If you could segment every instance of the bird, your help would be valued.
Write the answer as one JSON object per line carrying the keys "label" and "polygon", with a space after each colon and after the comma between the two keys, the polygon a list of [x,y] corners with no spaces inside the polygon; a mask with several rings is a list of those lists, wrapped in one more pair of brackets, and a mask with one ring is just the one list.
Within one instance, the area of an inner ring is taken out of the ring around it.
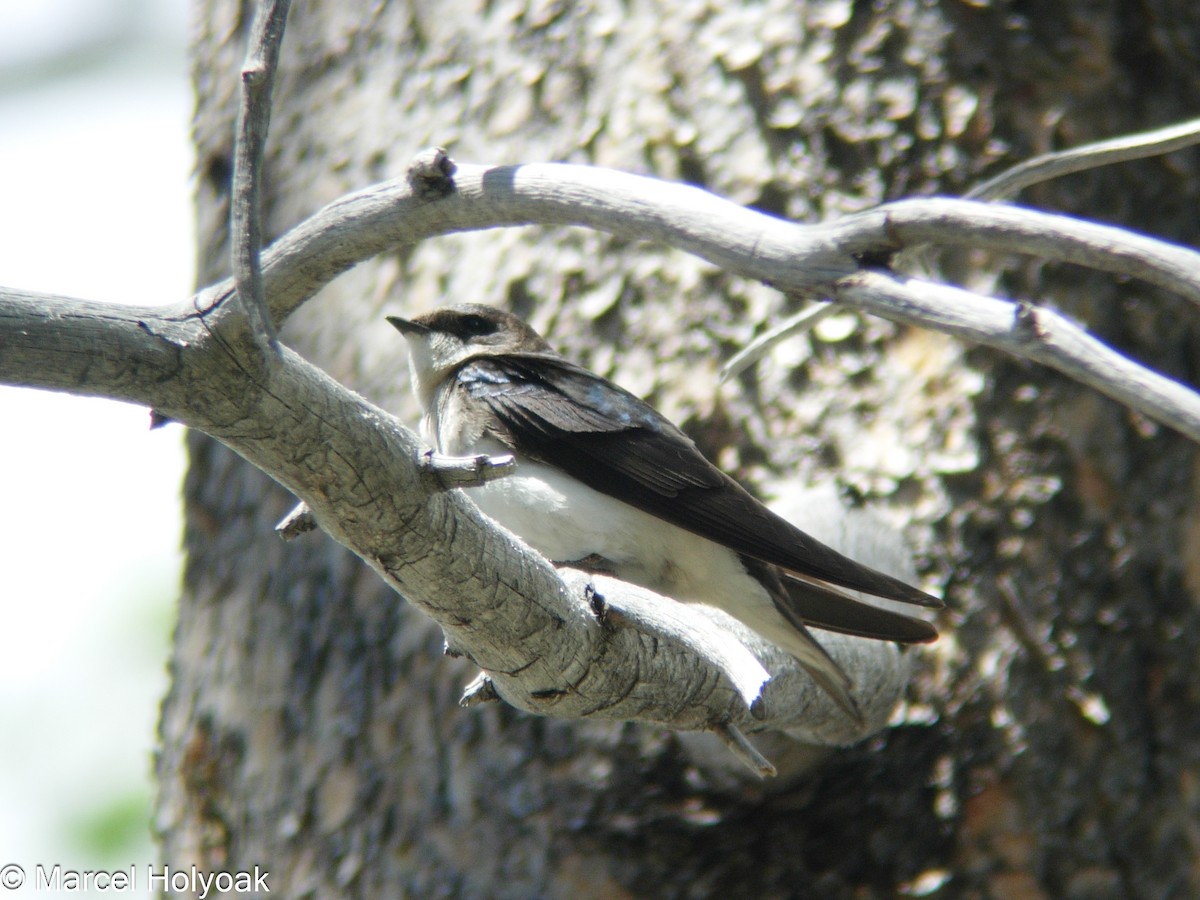
{"label": "bird", "polygon": [[924,643],[938,638],[931,623],[859,600],[849,590],[928,608],[941,608],[941,601],[903,581],[846,557],[777,515],[701,454],[693,441],[650,405],[607,379],[566,359],[526,322],[499,307],[471,303],[436,309],[412,318],[386,317],[408,343],[412,384],[422,411],[421,436],[441,453],[458,456],[513,454],[516,472],[468,490],[479,508],[557,565],[585,562],[679,602],[701,603],[720,608],[793,657],[842,710],[861,722],[850,679],[810,632],[810,627],[899,643]]}

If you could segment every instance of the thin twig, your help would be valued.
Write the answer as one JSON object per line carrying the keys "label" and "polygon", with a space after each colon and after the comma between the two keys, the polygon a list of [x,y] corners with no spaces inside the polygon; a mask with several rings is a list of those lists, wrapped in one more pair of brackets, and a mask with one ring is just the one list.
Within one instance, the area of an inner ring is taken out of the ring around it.
{"label": "thin twig", "polygon": [[[1026,654],[1038,664],[1052,684],[1057,684],[1064,676],[1074,679],[1063,688],[1064,697],[1085,720],[1095,725],[1105,725],[1112,715],[1102,694],[1084,691],[1083,684],[1088,675],[1079,673],[1066,657],[1048,641],[1041,639],[1021,606],[1016,588],[1011,577],[1005,576],[998,579],[996,595],[1002,619]],[[1056,674],[1066,669],[1066,676]]]}
{"label": "thin twig", "polygon": [[242,71],[242,89],[236,136],[231,213],[232,261],[235,282],[255,339],[266,350],[278,352],[277,333],[266,301],[261,272],[262,231],[259,199],[265,144],[269,128],[272,88],[290,0],[262,0],[252,26],[247,54]]}
{"label": "thin twig", "polygon": [[964,199],[981,200],[997,200],[1010,198],[1026,187],[1062,176],[1117,163],[1163,154],[1200,143],[1200,118],[1151,131],[1097,142],[1066,150],[1044,154],[1021,163],[980,184],[964,195]]}
{"label": "thin twig", "polygon": [[748,767],[762,777],[774,777],[777,773],[775,766],[761,754],[737,727],[728,721],[722,721],[713,726],[711,730],[716,734],[733,754]]}
{"label": "thin twig", "polygon": [[723,382],[737,375],[755,363],[782,341],[811,329],[824,319],[837,310],[836,305],[826,302],[820,302],[809,305],[759,336],[725,363],[719,373],[719,380]]}

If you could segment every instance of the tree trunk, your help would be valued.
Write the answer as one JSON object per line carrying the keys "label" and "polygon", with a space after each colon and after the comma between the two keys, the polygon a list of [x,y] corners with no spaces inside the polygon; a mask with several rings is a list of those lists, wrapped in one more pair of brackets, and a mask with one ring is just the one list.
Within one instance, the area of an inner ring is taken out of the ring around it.
{"label": "tree trunk", "polygon": [[[706,762],[704,740],[639,726],[539,719],[501,706],[457,708],[470,666],[443,656],[440,630],[387,589],[368,568],[319,532],[284,545],[271,530],[293,499],[222,446],[193,434],[187,490],[187,569],[160,737],[158,822],[169,867],[269,871],[271,890],[287,897],[893,896],[900,890],[956,896],[1183,896],[1200,891],[1199,676],[1200,476],[1193,445],[1050,371],[927,333],[847,314],[775,351],[754,373],[718,389],[716,367],[794,302],[681,253],[579,230],[523,229],[460,235],[397,251],[345,274],[286,324],[283,341],[368,398],[416,422],[402,343],[382,318],[466,300],[504,305],[530,320],[564,353],[650,399],[727,469],[769,494],[815,479],[882,509],[918,547],[926,584],[946,592],[941,643],[915,652],[915,680],[896,726],[868,743],[829,754],[803,774],[758,784]],[[934,3],[627,3],[338,3],[310,0],[293,6],[276,87],[263,210],[275,236],[346,191],[401,174],[414,152],[440,144],[459,160],[495,164],[550,160],[598,164],[690,182],[781,216],[810,222],[913,194],[959,193],[1000,166],[1043,151],[1185,118],[1198,107],[1200,26],[1190,0],[1046,5]],[[954,277],[1053,303],[1117,347],[1182,381],[1196,384],[1197,314],[1181,300],[1095,275],[963,255],[942,260]],[[247,13],[233,0],[204,0],[194,50],[201,283],[225,275],[231,140]],[[1196,245],[1199,180],[1195,150],[1061,180],[1021,200]]]}

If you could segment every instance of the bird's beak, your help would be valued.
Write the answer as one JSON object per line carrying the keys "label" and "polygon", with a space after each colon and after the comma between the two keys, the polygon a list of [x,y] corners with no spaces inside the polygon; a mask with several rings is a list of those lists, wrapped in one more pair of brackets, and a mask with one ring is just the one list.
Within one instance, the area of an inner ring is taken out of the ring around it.
{"label": "bird's beak", "polygon": [[395,316],[387,316],[386,319],[391,324],[403,335],[408,336],[412,335],[421,336],[429,334],[430,330],[427,326],[410,320]]}

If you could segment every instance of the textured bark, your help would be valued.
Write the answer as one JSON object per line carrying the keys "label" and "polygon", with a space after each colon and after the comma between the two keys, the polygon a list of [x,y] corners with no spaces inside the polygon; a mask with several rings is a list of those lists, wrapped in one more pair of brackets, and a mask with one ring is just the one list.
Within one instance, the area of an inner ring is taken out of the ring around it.
{"label": "textured bark", "polygon": [[[282,896],[891,896],[906,883],[961,896],[1164,896],[1199,891],[1198,642],[1200,472],[1193,445],[1054,373],[932,334],[848,315],[776,351],[757,371],[718,391],[715,368],[789,302],[687,255],[580,230],[524,229],[440,238],[357,267],[289,321],[282,339],[360,393],[415,420],[401,344],[382,317],[464,300],[504,303],[533,321],[562,351],[654,401],[726,467],[772,493],[802,479],[828,480],[883,507],[919,547],[927,584],[947,589],[943,642],[916,655],[917,677],[897,727],[869,743],[832,755],[803,779],[749,784],[705,764],[688,739],[646,727],[541,720],[500,706],[460,710],[455,702],[471,668],[442,656],[439,630],[389,592],[371,571],[319,533],[282,545],[271,530],[293,501],[230,452],[196,435],[186,490],[188,565],[161,736],[159,821],[167,864],[211,869],[265,866]],[[877,12],[864,4],[545,3],[335,4],[295,3],[277,80],[265,199],[269,233],[277,234],[344,192],[399,173],[417,149],[439,143],[465,162],[586,161],[688,181],[787,217],[810,222],[912,194],[959,192],[1001,162],[1186,116],[1197,107],[1200,27],[1191,3],[1024,5],[896,2]],[[1053,303],[1110,342],[1184,382],[1196,384],[1197,315],[1182,301],[1096,275],[955,253],[942,262],[955,277]],[[195,47],[202,284],[223,274],[232,127],[245,21],[239,3],[203,2]],[[1196,244],[1199,176],[1195,151],[1074,177],[1032,191],[1025,201]]]}

